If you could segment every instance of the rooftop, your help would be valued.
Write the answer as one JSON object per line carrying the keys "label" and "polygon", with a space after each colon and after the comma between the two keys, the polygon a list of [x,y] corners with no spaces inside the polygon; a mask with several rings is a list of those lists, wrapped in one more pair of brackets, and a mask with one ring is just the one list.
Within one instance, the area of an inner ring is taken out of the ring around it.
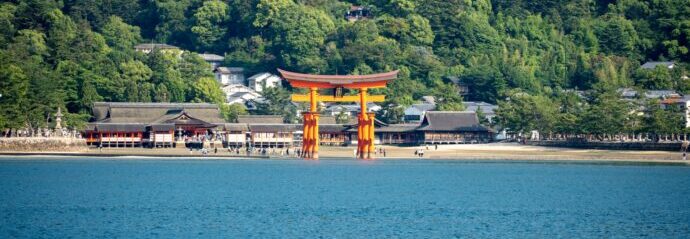
{"label": "rooftop", "polygon": [[140,50],[144,50],[163,49],[179,49],[178,47],[166,44],[158,43],[145,43],[143,44],[139,44],[135,46],[135,49]]}
{"label": "rooftop", "polygon": [[475,112],[465,111],[457,112],[459,111],[428,111],[426,114],[418,130],[425,131],[490,131],[490,129],[484,126],[480,125],[479,121]]}
{"label": "rooftop", "polygon": [[466,101],[468,102],[463,102],[463,103],[465,107],[465,111],[471,111],[476,113],[477,109],[481,109],[483,113],[488,114],[494,114],[494,112],[498,107],[499,106],[495,105],[484,102],[478,101],[480,102]]}
{"label": "rooftop", "polygon": [[675,63],[671,61],[655,62],[657,61],[649,61],[651,62],[647,62],[642,65],[641,68],[646,69],[654,69],[658,66],[662,66],[666,68],[671,68],[673,67]]}
{"label": "rooftop", "polygon": [[144,124],[159,123],[171,120],[183,114],[196,119],[209,123],[223,123],[226,121],[221,117],[219,107],[215,104],[201,103],[136,103],[114,102],[95,102],[93,108],[93,113],[96,121],[100,123],[135,123]]}
{"label": "rooftop", "polygon": [[224,59],[224,57],[219,55],[213,54],[201,53],[203,54],[198,54],[206,61],[223,61]]}
{"label": "rooftop", "polygon": [[215,72],[219,72],[223,74],[238,73],[244,72],[244,68],[240,67],[218,67],[213,71]]}
{"label": "rooftop", "polygon": [[237,119],[238,123],[248,123],[248,124],[252,123],[261,124],[282,124],[283,122],[283,117],[280,115],[239,115]]}

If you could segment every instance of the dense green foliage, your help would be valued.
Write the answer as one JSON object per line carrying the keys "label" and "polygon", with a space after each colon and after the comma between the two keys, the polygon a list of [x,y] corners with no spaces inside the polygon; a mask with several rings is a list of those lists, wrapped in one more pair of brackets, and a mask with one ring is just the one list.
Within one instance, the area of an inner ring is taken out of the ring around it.
{"label": "dense green foliage", "polygon": [[[610,133],[642,130],[628,112],[641,108],[651,111],[654,107],[640,107],[618,100],[615,90],[620,87],[635,87],[639,89],[671,89],[690,94],[690,81],[682,79],[690,59],[690,1],[666,0],[632,0],[610,1],[576,0],[535,1],[481,0],[179,0],[139,1],[135,0],[16,0],[0,4],[0,85],[3,96],[0,100],[0,128],[43,125],[57,106],[65,107],[74,123],[87,119],[89,106],[94,100],[176,102],[190,101],[217,102],[221,99],[208,77],[207,66],[193,54],[186,53],[178,57],[174,54],[161,52],[146,55],[133,52],[132,45],[143,42],[163,42],[193,51],[226,54],[226,65],[246,67],[249,72],[272,71],[279,67],[295,71],[325,74],[363,74],[400,69],[400,77],[387,88],[375,91],[388,95],[381,117],[390,122],[399,121],[402,112],[399,107],[411,104],[425,95],[436,96],[441,110],[459,110],[463,108],[457,89],[446,77],[457,77],[468,85],[472,92],[465,100],[480,100],[501,105],[498,123],[517,132],[536,129],[546,132]],[[259,104],[260,112],[287,114],[286,92],[278,91],[271,101]],[[348,22],[343,16],[352,4],[370,7],[373,19]],[[649,60],[673,60],[680,64],[674,69],[639,70],[639,64]],[[565,89],[589,90],[588,97],[582,98]],[[593,121],[600,123],[589,128],[582,126]],[[648,125],[654,120],[643,119],[641,124]]]}

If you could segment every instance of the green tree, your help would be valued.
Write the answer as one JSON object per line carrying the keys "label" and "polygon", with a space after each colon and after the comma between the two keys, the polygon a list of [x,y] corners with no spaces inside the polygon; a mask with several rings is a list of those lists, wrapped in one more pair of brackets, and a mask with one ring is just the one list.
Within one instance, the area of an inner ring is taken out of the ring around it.
{"label": "green tree", "polygon": [[1,122],[0,129],[10,128],[11,129],[17,129],[25,126],[27,118],[25,107],[28,103],[28,95],[29,80],[19,67],[12,65],[2,65],[0,68],[0,124]]}
{"label": "green tree", "polygon": [[232,104],[222,104],[220,105],[221,115],[222,113],[224,119],[228,122],[237,122],[237,119],[239,115],[247,115],[248,113],[246,107],[241,104],[236,103]]}
{"label": "green tree", "polygon": [[220,86],[217,81],[213,78],[207,77],[203,77],[194,83],[191,90],[191,96],[192,102],[205,102],[217,104],[223,104],[225,100],[224,94],[220,88]]}
{"label": "green tree", "polygon": [[120,17],[116,16],[110,16],[103,27],[104,28],[100,31],[106,40],[107,44],[112,47],[121,51],[131,51],[135,45],[139,43],[143,40],[140,34],[140,28],[136,26],[129,25],[123,21]]}
{"label": "green tree", "polygon": [[229,16],[228,12],[230,7],[225,2],[217,0],[212,0],[210,1],[205,1],[201,7],[197,9],[194,15],[195,26],[191,27],[191,31],[195,34],[195,42],[199,45],[199,49],[208,49],[217,44],[224,36],[227,30],[225,24],[227,23]]}
{"label": "green tree", "polygon": [[255,112],[256,114],[265,115],[282,115],[285,122],[294,122],[296,119],[295,110],[295,106],[291,102],[290,96],[290,92],[284,89],[276,87],[270,87],[264,89],[263,94],[264,98],[255,102],[257,108]]}

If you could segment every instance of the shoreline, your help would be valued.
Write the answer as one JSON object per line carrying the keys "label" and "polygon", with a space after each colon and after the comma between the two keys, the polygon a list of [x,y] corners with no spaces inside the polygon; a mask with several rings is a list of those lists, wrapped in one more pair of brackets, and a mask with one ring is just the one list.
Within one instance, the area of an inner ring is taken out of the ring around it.
{"label": "shoreline", "polygon": [[[388,146],[381,146],[386,152],[386,158],[376,154],[376,160],[413,160],[422,159],[426,160],[499,161],[574,162],[604,162],[669,164],[690,165],[690,160],[682,160],[682,152],[653,151],[615,150],[579,149],[533,146],[507,143],[496,143],[492,144],[440,145],[437,150],[433,145],[428,147],[422,146],[410,147]],[[197,151],[190,151],[186,149],[168,148],[160,149],[124,148],[98,149],[92,148],[87,150],[66,152],[44,151],[32,151],[28,152],[10,151],[0,152],[0,159],[10,159],[14,156],[18,156],[18,160],[28,157],[54,156],[59,158],[70,157],[90,157],[116,159],[129,159],[133,157],[147,158],[186,159],[184,158],[206,159],[299,159],[293,156],[269,155],[251,155],[231,153],[224,149],[219,149],[217,154],[210,150],[209,154],[203,155]],[[345,160],[350,159],[354,160],[354,147],[334,147],[322,146],[320,153],[320,159],[338,159]],[[414,156],[414,150],[424,150],[424,158]]]}

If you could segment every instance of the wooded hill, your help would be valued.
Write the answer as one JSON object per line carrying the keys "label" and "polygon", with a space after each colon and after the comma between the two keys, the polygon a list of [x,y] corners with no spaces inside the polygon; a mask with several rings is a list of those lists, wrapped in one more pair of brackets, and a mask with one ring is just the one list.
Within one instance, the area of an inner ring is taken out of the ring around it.
{"label": "wooded hill", "polygon": [[[146,55],[133,51],[134,44],[150,42],[166,43],[191,51],[226,55],[225,65],[244,67],[250,72],[273,71],[279,67],[294,71],[324,74],[363,74],[401,69],[400,79],[381,92],[389,96],[380,119],[396,123],[402,115],[402,106],[410,105],[426,94],[437,97],[439,110],[462,110],[462,99],[448,77],[457,77],[473,90],[468,99],[501,104],[498,123],[517,131],[537,129],[547,132],[609,132],[638,131],[651,124],[630,124],[629,110],[640,108],[619,100],[615,90],[624,86],[642,89],[668,89],[690,94],[690,80],[684,80],[690,59],[690,0],[626,0],[614,1],[568,0],[531,1],[523,0],[368,0],[354,1],[320,0],[151,0],[22,0],[0,3],[0,128],[38,127],[46,124],[57,107],[65,107],[68,125],[79,125],[89,119],[90,104],[95,101],[186,102],[223,102],[223,97],[204,62],[191,52],[175,58],[159,52]],[[279,96],[269,105],[262,107],[262,113],[286,113],[286,92],[268,92]],[[369,19],[346,21],[345,14],[353,5],[367,7],[371,13]],[[678,66],[672,70],[664,69],[642,70],[639,66],[649,60],[658,61],[675,61]],[[588,126],[602,115],[614,115],[596,125],[599,129]],[[587,97],[578,97],[575,90],[588,90]],[[661,109],[650,103],[645,103],[650,112]],[[648,115],[639,122],[652,122]]]}

